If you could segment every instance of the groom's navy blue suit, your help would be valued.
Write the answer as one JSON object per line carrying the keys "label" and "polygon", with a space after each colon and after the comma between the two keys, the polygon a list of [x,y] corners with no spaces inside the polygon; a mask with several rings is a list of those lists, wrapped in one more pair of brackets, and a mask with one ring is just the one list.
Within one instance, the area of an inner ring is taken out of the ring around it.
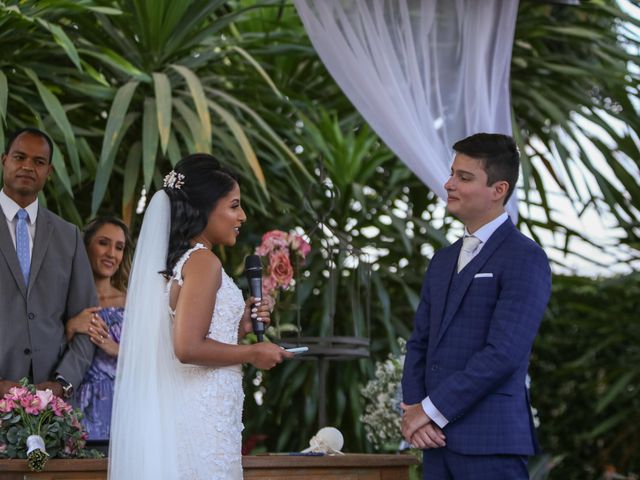
{"label": "groom's navy blue suit", "polygon": [[530,351],[550,295],[551,275],[547,257],[539,245],[522,235],[508,219],[497,228],[477,255],[458,274],[455,269],[463,240],[437,252],[432,259],[424,279],[419,306],[414,319],[414,330],[408,342],[402,385],[405,404],[417,404],[427,397],[449,422],[443,429],[446,439],[446,449],[461,455],[532,455],[537,448],[525,381]]}

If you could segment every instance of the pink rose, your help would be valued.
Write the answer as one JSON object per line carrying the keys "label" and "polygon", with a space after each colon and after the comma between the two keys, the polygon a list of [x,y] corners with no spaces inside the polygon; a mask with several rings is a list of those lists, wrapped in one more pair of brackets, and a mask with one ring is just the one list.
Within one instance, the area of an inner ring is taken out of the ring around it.
{"label": "pink rose", "polygon": [[7,449],[7,445],[5,443],[1,443],[0,441],[0,453],[4,453]]}
{"label": "pink rose", "polygon": [[298,254],[304,259],[308,255],[311,250],[309,243],[301,236],[295,233],[294,231],[289,234],[291,249]]}
{"label": "pink rose", "polygon": [[293,277],[293,269],[289,259],[288,252],[280,251],[270,255],[270,267],[269,265],[270,275],[280,287],[288,287],[290,284]]}
{"label": "pink rose", "polygon": [[51,390],[47,389],[48,390],[37,390],[35,395],[39,398],[41,407],[43,409],[47,407],[52,400],[54,396]]}
{"label": "pink rose", "polygon": [[273,230],[264,234],[261,240],[261,244],[256,250],[256,254],[261,256],[265,256],[272,252],[283,249],[288,249],[288,236],[285,232],[278,230]]}
{"label": "pink rose", "polygon": [[5,398],[0,400],[0,413],[7,413],[11,411],[12,411],[15,406],[15,403],[13,399],[9,398]]}

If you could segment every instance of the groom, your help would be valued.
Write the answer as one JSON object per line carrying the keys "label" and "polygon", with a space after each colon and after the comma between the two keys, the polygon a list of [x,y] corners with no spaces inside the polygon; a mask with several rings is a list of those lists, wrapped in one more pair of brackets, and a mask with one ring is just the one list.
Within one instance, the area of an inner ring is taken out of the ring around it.
{"label": "groom", "polygon": [[517,230],[503,208],[515,188],[519,167],[519,153],[512,138],[504,135],[480,133],[457,142],[453,147],[456,153],[446,185],[448,210],[465,224],[464,238],[434,254],[425,276],[419,305],[414,320],[414,329],[408,342],[402,384],[404,394],[402,432],[406,440],[424,451],[424,478],[431,480],[443,479],[504,480],[528,479],[527,457],[538,450],[525,381],[531,348],[550,295],[551,275],[547,257],[540,247]]}

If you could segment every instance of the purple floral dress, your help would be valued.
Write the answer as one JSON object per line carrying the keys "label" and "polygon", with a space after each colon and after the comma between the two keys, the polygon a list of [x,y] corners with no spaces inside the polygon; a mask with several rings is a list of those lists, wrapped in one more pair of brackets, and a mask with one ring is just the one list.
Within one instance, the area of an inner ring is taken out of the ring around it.
{"label": "purple floral dress", "polygon": [[[110,427],[117,359],[108,355],[100,348],[96,348],[96,352],[92,363],[86,372],[82,382],[77,391],[75,399],[76,404],[84,414],[83,424],[86,428],[89,436],[89,440],[108,440],[110,436]],[[107,325],[110,334],[116,343],[120,343],[124,309],[120,307],[106,307],[97,312]]]}

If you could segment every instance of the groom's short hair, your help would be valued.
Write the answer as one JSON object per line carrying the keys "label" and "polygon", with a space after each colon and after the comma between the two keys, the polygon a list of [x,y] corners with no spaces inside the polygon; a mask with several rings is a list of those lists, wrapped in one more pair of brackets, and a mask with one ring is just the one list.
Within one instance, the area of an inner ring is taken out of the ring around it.
{"label": "groom's short hair", "polygon": [[519,175],[519,151],[513,138],[507,135],[490,133],[477,133],[455,143],[452,148],[457,152],[479,160],[482,162],[488,178],[487,185],[491,185],[498,181],[505,181],[509,184],[509,188],[504,200],[504,205],[508,200],[514,191]]}

